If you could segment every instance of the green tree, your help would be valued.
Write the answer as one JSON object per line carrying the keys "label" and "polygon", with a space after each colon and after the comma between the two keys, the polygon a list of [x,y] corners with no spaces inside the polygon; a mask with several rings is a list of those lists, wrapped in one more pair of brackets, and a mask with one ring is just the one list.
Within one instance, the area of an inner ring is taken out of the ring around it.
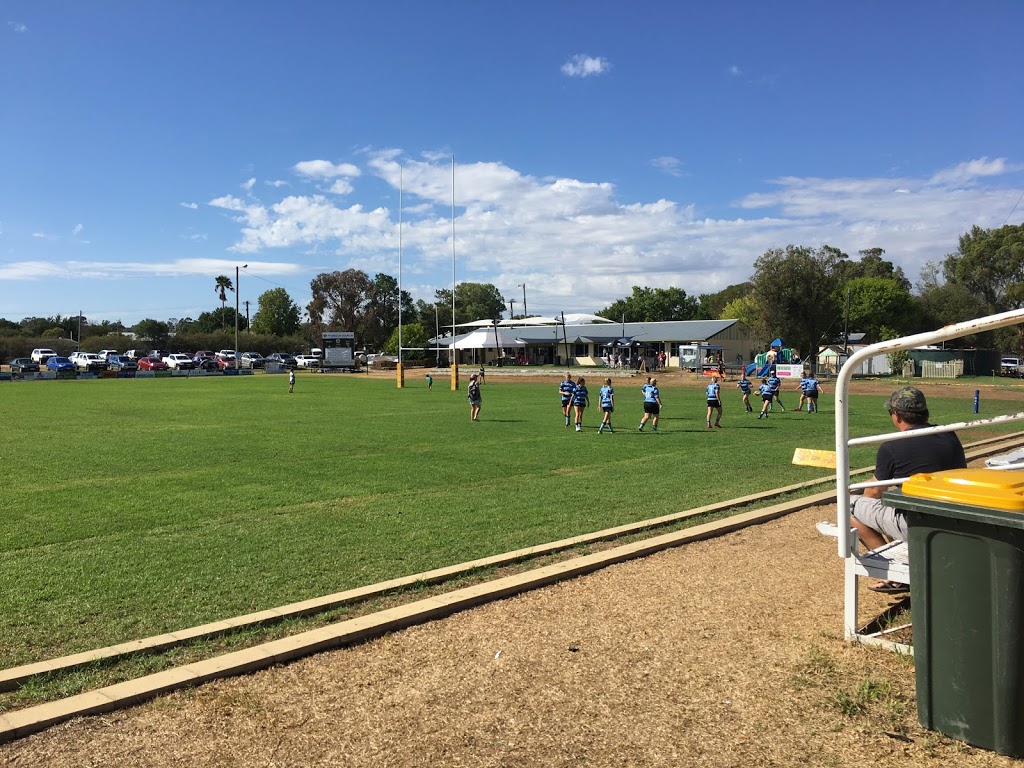
{"label": "green tree", "polygon": [[[224,275],[219,275],[215,281],[215,290],[219,295],[220,300],[222,303],[222,314],[226,307],[226,291],[234,291],[233,283],[229,277]],[[226,316],[222,321],[222,331],[226,326]]]}
{"label": "green tree", "polygon": [[699,305],[695,319],[711,320],[716,319],[735,319],[734,314],[727,317],[724,312],[725,307],[732,302],[745,297],[751,293],[753,287],[750,282],[731,285],[716,294],[701,294],[698,298]]}
{"label": "green tree", "polygon": [[690,320],[696,318],[698,311],[698,302],[696,298],[687,295],[684,289],[670,287],[665,289],[633,286],[631,295],[618,300],[596,313],[611,320],[624,318],[630,322],[650,322]]}
{"label": "green tree", "polygon": [[[457,284],[455,294],[456,305],[455,314],[457,324],[483,319],[495,319],[501,317],[507,306],[499,290],[493,284],[486,284],[465,282]],[[452,302],[450,289],[435,290],[436,303],[440,308],[440,321],[442,325],[451,323]]]}
{"label": "green tree", "polygon": [[735,319],[749,327],[756,336],[764,337],[769,335],[769,331],[765,328],[765,324],[761,307],[751,295],[747,295],[734,299],[723,307],[720,317],[711,319]]}
{"label": "green tree", "polygon": [[357,332],[357,343],[366,344],[359,334],[359,328],[370,292],[372,283],[367,273],[354,269],[329,273],[322,273],[316,276],[311,283],[312,299],[307,307],[311,332],[316,339],[326,330],[341,330]]}
{"label": "green tree", "polygon": [[[232,333],[235,326],[236,310],[232,307],[227,307],[220,310],[215,310],[201,313],[191,326],[188,332],[195,333],[206,333],[225,332],[226,327],[230,327]],[[237,313],[238,325],[239,330],[245,330],[248,326],[244,315]]]}
{"label": "green tree", "polygon": [[883,340],[880,332],[883,325],[890,327],[902,335],[913,330],[915,302],[909,291],[909,287],[904,287],[897,279],[890,277],[860,277],[847,282],[844,287],[849,296],[849,327],[868,333],[871,341]]}
{"label": "green tree", "polygon": [[[426,330],[418,323],[402,324],[401,341],[401,346],[407,349],[401,355],[404,360],[420,360],[426,357],[427,353],[426,349],[429,345],[429,336]],[[396,327],[383,347],[383,353],[390,355],[399,355],[399,331]]]}
{"label": "green tree", "polygon": [[963,286],[982,299],[992,312],[1001,312],[1024,307],[1024,225],[1008,225],[994,230],[986,230],[976,226],[969,232],[960,237],[958,250],[945,258],[943,270],[946,281]]}
{"label": "green tree", "polygon": [[841,285],[856,279],[874,277],[891,279],[907,292],[911,290],[911,284],[900,267],[896,266],[890,261],[883,259],[885,252],[882,248],[875,247],[859,251],[860,261],[847,260],[844,253],[843,259],[836,264],[836,278]]}
{"label": "green tree", "polygon": [[841,311],[836,299],[838,284],[836,275],[838,264],[847,257],[839,250],[827,245],[814,249],[803,246],[788,245],[784,248],[772,248],[757,259],[751,279],[754,289],[751,296],[761,308],[761,314],[768,334],[779,336],[806,356],[815,355],[820,341]]}
{"label": "green tree", "polygon": [[284,288],[275,288],[262,293],[258,299],[258,309],[253,319],[252,326],[252,332],[259,334],[284,336],[297,333],[301,326],[301,311]]}
{"label": "green tree", "polygon": [[138,338],[153,347],[161,347],[166,346],[169,338],[169,328],[166,322],[153,319],[145,319],[138,322],[132,329]]}

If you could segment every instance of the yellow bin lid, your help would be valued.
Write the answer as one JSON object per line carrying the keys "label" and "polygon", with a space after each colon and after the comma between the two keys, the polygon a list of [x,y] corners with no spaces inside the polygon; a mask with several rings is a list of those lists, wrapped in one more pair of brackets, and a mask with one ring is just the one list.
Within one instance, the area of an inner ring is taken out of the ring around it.
{"label": "yellow bin lid", "polygon": [[980,468],[965,468],[913,475],[902,485],[902,491],[905,495],[968,505],[986,507],[1009,511],[1024,512],[1024,471]]}

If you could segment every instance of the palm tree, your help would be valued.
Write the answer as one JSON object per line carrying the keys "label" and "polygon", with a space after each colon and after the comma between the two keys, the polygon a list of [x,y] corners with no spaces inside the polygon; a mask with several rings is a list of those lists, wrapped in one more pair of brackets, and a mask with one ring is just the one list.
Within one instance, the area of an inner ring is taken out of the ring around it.
{"label": "palm tree", "polygon": [[216,278],[215,290],[219,295],[222,305],[222,330],[226,329],[226,320],[225,316],[226,306],[226,291],[234,291],[232,280],[227,276],[221,275]]}

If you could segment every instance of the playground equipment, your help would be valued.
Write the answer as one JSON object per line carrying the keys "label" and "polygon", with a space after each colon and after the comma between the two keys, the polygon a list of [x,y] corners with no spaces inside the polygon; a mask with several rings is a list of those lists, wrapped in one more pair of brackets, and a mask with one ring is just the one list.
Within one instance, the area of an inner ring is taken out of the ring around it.
{"label": "playground equipment", "polygon": [[759,377],[765,377],[769,375],[773,364],[790,364],[797,355],[793,349],[786,347],[781,338],[777,338],[770,343],[770,350],[765,353],[761,353],[756,356],[753,363],[749,364],[745,370],[747,376],[755,375]]}

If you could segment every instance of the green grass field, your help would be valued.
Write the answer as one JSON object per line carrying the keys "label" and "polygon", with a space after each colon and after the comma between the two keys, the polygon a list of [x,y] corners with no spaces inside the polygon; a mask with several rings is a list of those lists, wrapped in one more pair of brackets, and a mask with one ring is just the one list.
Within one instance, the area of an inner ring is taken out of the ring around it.
{"label": "green grass field", "polygon": [[[768,422],[742,412],[738,392],[726,384],[724,430],[705,430],[703,389],[667,386],[660,434],[636,432],[642,408],[638,380],[619,380],[614,434],[596,434],[600,409],[589,408],[583,434],[564,428],[555,383],[490,379],[484,387],[482,422],[471,423],[464,391],[450,392],[446,377],[437,377],[430,393],[416,372],[402,391],[391,381],[348,375],[300,375],[293,396],[282,376],[12,383],[1,386],[0,413],[4,426],[0,560],[0,664],[4,667],[163,632],[714,502],[827,474],[789,463],[795,447],[833,448],[833,401],[824,395],[819,415],[776,412]],[[852,434],[886,430],[889,423],[880,396],[851,397]],[[949,398],[931,398],[933,422],[970,420],[972,390],[951,388]],[[871,464],[874,448],[855,452],[854,467]]]}

